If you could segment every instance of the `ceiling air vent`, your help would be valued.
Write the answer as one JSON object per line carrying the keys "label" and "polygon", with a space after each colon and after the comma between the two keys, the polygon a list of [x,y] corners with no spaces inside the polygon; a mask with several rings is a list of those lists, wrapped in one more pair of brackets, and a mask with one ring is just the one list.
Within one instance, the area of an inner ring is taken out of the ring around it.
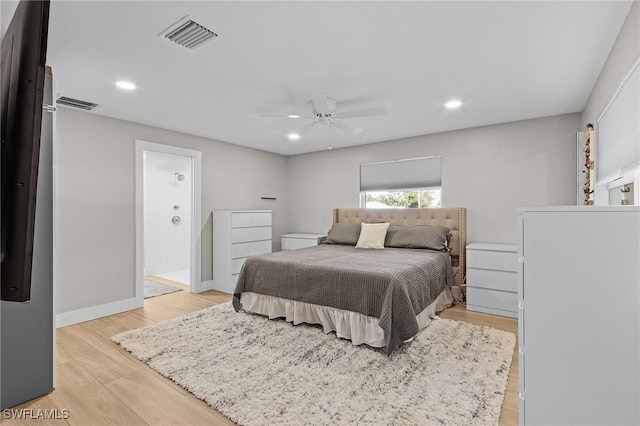
{"label": "ceiling air vent", "polygon": [[217,37],[218,35],[189,18],[189,16],[186,16],[159,34],[159,36],[172,42],[189,50],[193,50],[197,47]]}
{"label": "ceiling air vent", "polygon": [[57,105],[65,106],[83,110],[90,111],[98,107],[98,104],[72,98],[64,96],[59,96],[56,101]]}

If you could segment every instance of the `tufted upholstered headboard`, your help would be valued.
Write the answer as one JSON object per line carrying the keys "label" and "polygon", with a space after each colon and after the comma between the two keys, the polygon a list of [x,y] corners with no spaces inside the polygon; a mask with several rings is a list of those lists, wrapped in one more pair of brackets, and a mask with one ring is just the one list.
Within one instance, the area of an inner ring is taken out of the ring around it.
{"label": "tufted upholstered headboard", "polygon": [[395,225],[428,225],[443,226],[450,229],[452,236],[450,242],[450,246],[455,278],[455,286],[461,286],[466,274],[465,252],[466,244],[466,208],[423,208],[393,209],[335,208],[334,213],[333,223],[388,222]]}

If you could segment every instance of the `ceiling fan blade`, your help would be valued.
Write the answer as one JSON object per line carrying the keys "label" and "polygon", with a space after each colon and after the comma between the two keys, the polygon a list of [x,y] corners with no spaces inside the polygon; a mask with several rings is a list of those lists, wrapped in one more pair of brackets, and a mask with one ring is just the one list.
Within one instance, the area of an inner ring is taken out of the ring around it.
{"label": "ceiling fan blade", "polygon": [[362,129],[348,123],[342,122],[342,121],[331,118],[329,121],[331,125],[332,125],[340,129],[352,134],[357,134],[363,131],[362,130]]}
{"label": "ceiling fan blade", "polygon": [[336,113],[333,117],[340,118],[345,118],[366,117],[371,116],[384,115],[388,114],[386,107],[374,107],[372,108],[367,108]]}
{"label": "ceiling fan blade", "polygon": [[302,134],[310,129],[315,126],[318,122],[316,121],[311,121],[303,126],[299,129],[298,130],[298,134],[302,135]]}
{"label": "ceiling fan blade", "polygon": [[328,98],[326,95],[322,95],[314,93],[312,93],[311,96],[313,106],[317,113],[324,114],[328,114],[331,112]]}
{"label": "ceiling fan blade", "polygon": [[317,117],[308,115],[290,114],[260,114],[261,117],[270,117],[285,118],[296,119],[301,118],[310,119],[314,119]]}

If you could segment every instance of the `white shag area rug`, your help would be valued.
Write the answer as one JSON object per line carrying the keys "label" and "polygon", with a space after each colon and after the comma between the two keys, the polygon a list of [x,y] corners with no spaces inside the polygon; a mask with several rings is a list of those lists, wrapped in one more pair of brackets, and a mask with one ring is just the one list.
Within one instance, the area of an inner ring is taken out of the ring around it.
{"label": "white shag area rug", "polygon": [[273,320],[247,313],[236,313],[228,302],[158,324],[116,335],[112,339],[158,372],[174,381],[232,420],[242,425],[348,425],[418,425],[445,424],[449,425],[498,424],[515,342],[515,334],[447,319],[438,319],[389,357],[380,351],[366,346],[356,346],[331,334],[325,335],[321,328],[304,325],[295,326],[283,320]]}

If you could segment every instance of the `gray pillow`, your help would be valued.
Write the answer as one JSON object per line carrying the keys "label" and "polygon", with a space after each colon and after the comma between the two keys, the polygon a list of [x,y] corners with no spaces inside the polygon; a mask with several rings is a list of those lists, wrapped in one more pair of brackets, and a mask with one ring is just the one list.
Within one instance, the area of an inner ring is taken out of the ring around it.
{"label": "gray pillow", "polygon": [[329,244],[356,245],[360,235],[361,227],[361,223],[335,223],[329,231],[325,243]]}
{"label": "gray pillow", "polygon": [[385,247],[403,248],[426,249],[441,251],[448,251],[448,241],[451,235],[450,229],[442,226],[418,225],[391,225],[388,230],[385,242]]}

